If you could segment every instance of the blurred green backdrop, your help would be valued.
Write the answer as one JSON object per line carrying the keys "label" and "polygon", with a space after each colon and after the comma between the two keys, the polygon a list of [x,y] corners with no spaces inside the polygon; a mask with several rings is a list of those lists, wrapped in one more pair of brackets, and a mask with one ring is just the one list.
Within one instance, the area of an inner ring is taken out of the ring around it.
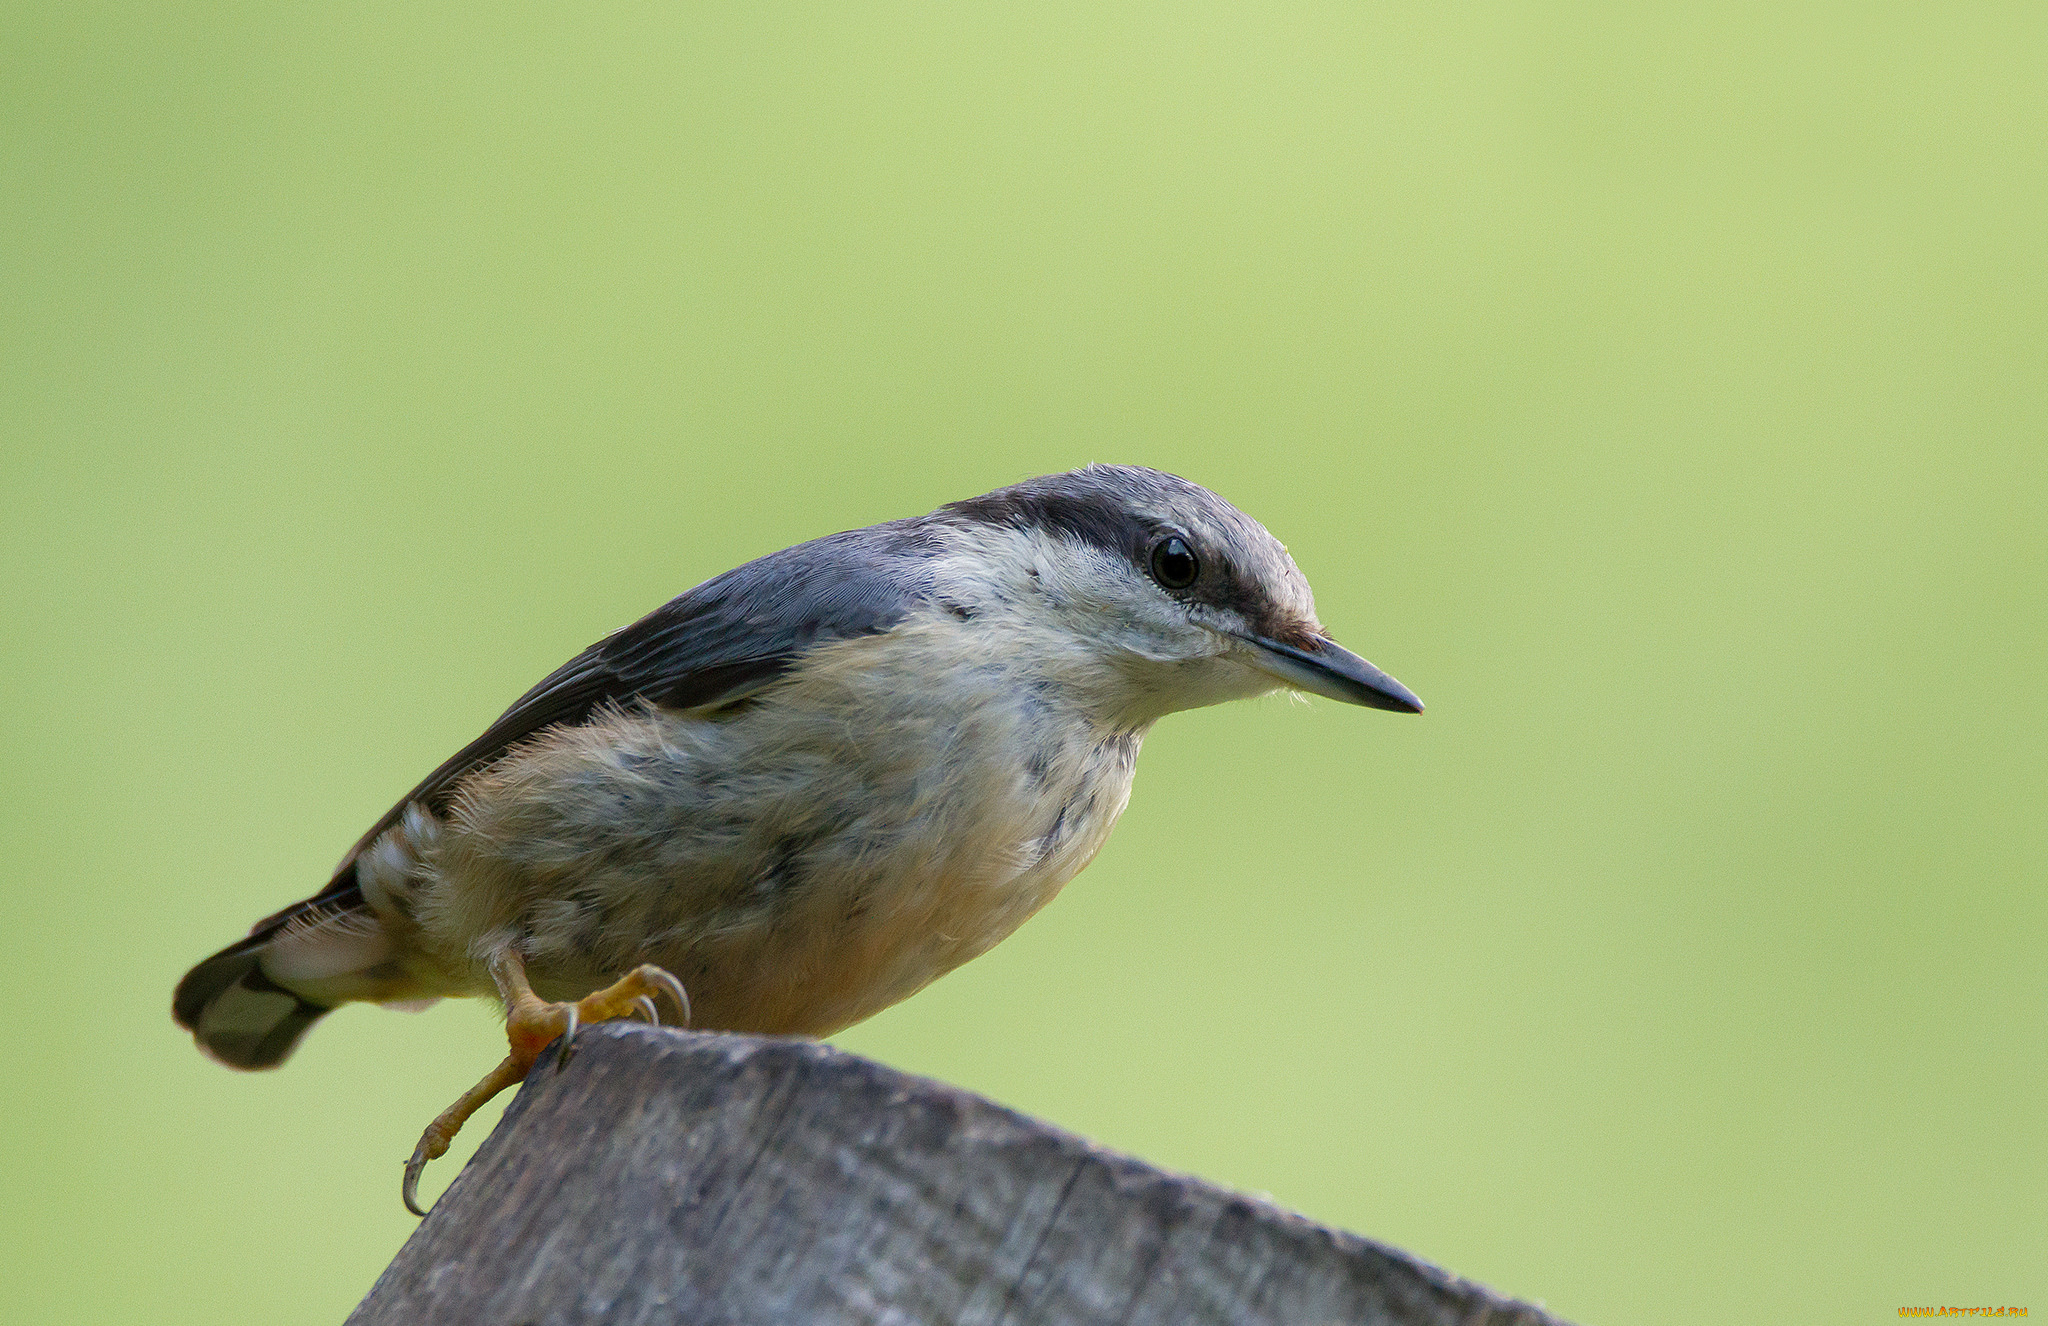
{"label": "blurred green backdrop", "polygon": [[1169,467],[1230,496],[1292,545],[1335,632],[1431,702],[1421,720],[1273,701],[1173,717],[1154,733],[1122,831],[1062,900],[988,957],[841,1039],[852,1049],[966,1086],[1147,1159],[1260,1192],[1591,1323],[1870,1322],[1920,1303],[2048,1305],[2044,586],[2048,541],[2048,6],[1188,4],[1126,6],[6,5],[0,136],[6,726],[0,730],[0,911],[14,1042],[0,1112],[9,1321],[338,1321],[414,1225],[398,1206],[399,1165],[426,1120],[502,1052],[484,1008],[344,1012],[278,1074],[237,1076],[202,1060],[168,1020],[169,988],[189,963],[315,886],[364,824],[533,680],[589,641],[704,577],[774,548],[1098,458]]}

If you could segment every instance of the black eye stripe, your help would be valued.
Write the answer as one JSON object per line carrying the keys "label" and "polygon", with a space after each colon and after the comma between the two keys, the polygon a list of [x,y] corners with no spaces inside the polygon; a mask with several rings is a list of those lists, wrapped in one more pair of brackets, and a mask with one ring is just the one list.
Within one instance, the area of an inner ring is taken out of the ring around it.
{"label": "black eye stripe", "polygon": [[1152,575],[1161,586],[1170,590],[1184,589],[1193,584],[1200,574],[1200,561],[1186,539],[1177,535],[1170,535],[1153,544],[1148,564]]}

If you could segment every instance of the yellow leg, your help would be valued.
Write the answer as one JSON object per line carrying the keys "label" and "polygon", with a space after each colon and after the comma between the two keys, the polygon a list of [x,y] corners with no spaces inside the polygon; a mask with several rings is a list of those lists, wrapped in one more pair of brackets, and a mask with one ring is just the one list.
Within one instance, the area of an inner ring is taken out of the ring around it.
{"label": "yellow leg", "polygon": [[402,1194],[407,1209],[419,1217],[427,1214],[417,1205],[417,1181],[426,1164],[446,1153],[458,1130],[477,1109],[505,1089],[525,1080],[545,1046],[559,1039],[558,1066],[567,1064],[579,1024],[616,1019],[638,1013],[656,1025],[661,1024],[653,994],[668,993],[681,1013],[681,1026],[690,1025],[690,1005],[684,988],[670,973],[651,965],[640,965],[613,984],[574,1003],[552,1003],[541,1000],[530,987],[520,955],[510,945],[494,952],[487,964],[506,1008],[509,1056],[430,1124],[406,1164]]}
{"label": "yellow leg", "polygon": [[446,1153],[454,1137],[464,1123],[475,1111],[501,1091],[522,1081],[531,1067],[530,1061],[522,1066],[514,1056],[509,1056],[429,1125],[405,1166],[402,1195],[405,1206],[413,1214],[423,1218],[427,1212],[417,1204],[417,1182],[426,1164]]}

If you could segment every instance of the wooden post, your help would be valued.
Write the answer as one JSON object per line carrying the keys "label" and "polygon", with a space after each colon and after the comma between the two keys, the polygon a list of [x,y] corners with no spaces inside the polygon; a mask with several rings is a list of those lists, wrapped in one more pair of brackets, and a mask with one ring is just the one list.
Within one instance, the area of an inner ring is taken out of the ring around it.
{"label": "wooden post", "polygon": [[1555,1319],[1381,1245],[1313,1223],[1262,1201],[1135,1162],[959,1090],[903,1074],[817,1043],[607,1024],[585,1028],[565,1070],[544,1058],[492,1134],[348,1320],[357,1326],[481,1322],[541,1326],[589,1323],[767,1326],[772,1323],[1016,1323],[1030,1326],[1362,1323],[1554,1326]]}

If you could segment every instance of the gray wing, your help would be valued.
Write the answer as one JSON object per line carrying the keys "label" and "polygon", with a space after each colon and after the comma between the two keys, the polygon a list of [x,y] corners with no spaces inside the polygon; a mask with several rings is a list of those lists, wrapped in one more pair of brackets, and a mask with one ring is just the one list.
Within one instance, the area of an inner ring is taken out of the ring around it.
{"label": "gray wing", "polygon": [[644,702],[678,710],[730,703],[769,685],[818,644],[887,630],[903,618],[932,586],[927,560],[935,545],[932,523],[924,517],[849,531],[785,549],[713,578],[589,647],[532,688],[480,735],[426,777],[358,840],[325,890],[305,903],[353,902],[356,856],[417,801],[436,811],[445,808],[462,776],[493,761],[518,743],[551,727],[584,723],[604,707]]}

